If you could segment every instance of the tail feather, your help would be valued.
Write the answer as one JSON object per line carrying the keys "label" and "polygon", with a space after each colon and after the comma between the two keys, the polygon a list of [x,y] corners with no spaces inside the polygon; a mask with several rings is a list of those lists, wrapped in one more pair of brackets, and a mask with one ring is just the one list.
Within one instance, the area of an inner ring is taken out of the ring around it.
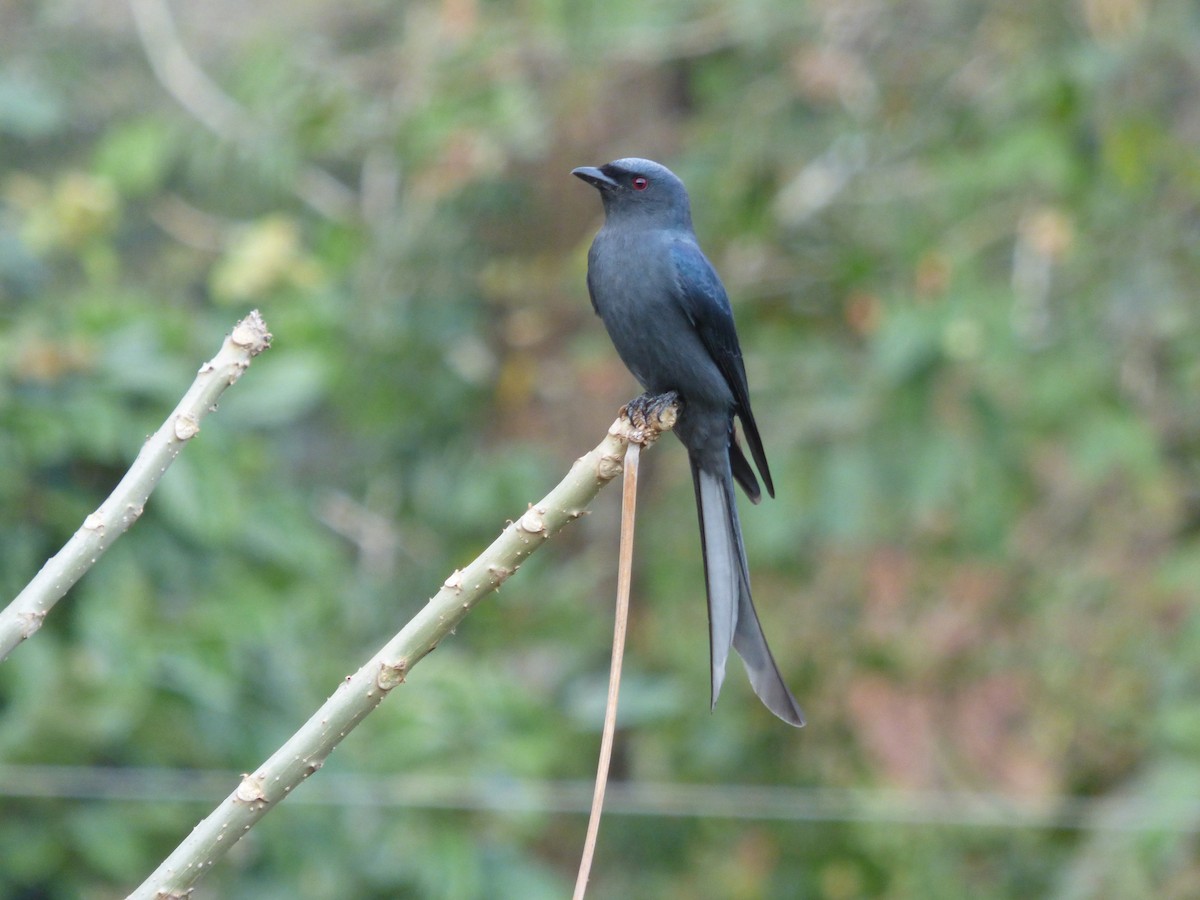
{"label": "tail feather", "polygon": [[784,682],[769,649],[752,601],[747,564],[735,502],[732,473],[726,460],[720,473],[701,467],[693,456],[691,461],[699,515],[709,612],[712,691],[711,698],[714,707],[720,691],[731,645],[739,653],[746,667],[753,689],[768,709],[784,721],[796,726],[804,725],[804,718],[797,702]]}
{"label": "tail feather", "polygon": [[718,478],[693,464],[693,475],[698,507],[708,602],[711,673],[711,703],[714,708],[725,676],[726,664],[738,625],[740,583],[742,563],[737,554],[736,543],[730,539],[725,487]]}
{"label": "tail feather", "polygon": [[739,444],[731,438],[731,442],[729,446],[729,455],[732,474],[734,479],[743,489],[752,503],[758,504],[761,500],[761,493],[758,481]]}

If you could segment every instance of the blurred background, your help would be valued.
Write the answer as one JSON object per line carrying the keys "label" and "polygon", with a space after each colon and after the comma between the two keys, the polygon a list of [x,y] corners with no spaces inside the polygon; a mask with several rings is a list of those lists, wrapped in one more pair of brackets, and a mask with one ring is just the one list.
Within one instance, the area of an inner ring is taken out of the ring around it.
{"label": "blurred background", "polygon": [[[667,438],[645,458],[631,633],[613,789],[589,896],[600,898],[1194,897],[1200,889],[1200,314],[1200,14],[1186,1],[692,0],[174,3],[146,0],[0,0],[0,581],[11,598],[100,502],[239,317],[259,307],[276,338],[168,473],[143,516],[0,669],[0,897],[120,898],[442,585],[599,439],[636,386],[618,361],[585,295],[585,251],[602,218],[597,195],[569,169],[638,154],[669,164],[691,188],[697,231],[731,295],[779,498],[741,509],[758,602],[772,646],[810,721],[795,733],[761,708],[736,665],[711,715],[702,574],[690,476],[679,444]],[[336,752],[322,772],[250,833],[201,884],[197,898],[558,898],[568,895],[582,843],[607,673],[616,562],[618,491],[612,490],[472,615]]]}

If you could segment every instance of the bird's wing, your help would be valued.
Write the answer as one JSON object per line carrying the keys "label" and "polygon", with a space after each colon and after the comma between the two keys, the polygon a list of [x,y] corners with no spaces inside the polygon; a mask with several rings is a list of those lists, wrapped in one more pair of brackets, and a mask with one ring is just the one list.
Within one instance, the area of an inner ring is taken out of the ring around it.
{"label": "bird's wing", "polygon": [[594,313],[599,317],[600,311],[596,301],[596,294],[593,275],[594,267],[591,261],[594,250],[589,250],[589,262],[586,280],[589,294]]}
{"label": "bird's wing", "polygon": [[688,240],[672,241],[670,251],[675,270],[678,299],[686,315],[727,382],[734,397],[736,412],[742,423],[747,443],[770,496],[774,496],[773,484],[762,443],[751,408],[746,373],[727,294],[714,268],[695,243]]}

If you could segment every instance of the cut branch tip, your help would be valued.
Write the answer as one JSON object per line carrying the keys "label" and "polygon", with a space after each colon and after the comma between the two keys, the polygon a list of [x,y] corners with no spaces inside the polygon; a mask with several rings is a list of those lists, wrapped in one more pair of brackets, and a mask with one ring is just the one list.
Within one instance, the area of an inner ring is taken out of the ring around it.
{"label": "cut branch tip", "polygon": [[252,356],[257,355],[270,347],[273,336],[268,330],[265,321],[258,310],[254,310],[237,323],[230,336],[231,341],[236,345],[248,350]]}

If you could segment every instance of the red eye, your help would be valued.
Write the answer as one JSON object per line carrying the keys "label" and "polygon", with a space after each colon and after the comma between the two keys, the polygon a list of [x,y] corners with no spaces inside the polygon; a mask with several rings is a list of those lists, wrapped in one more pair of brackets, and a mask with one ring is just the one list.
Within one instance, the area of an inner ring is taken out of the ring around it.
{"label": "red eye", "polygon": [[631,184],[634,190],[641,191],[645,190],[649,185],[648,179],[642,176],[636,176],[631,180]]}

